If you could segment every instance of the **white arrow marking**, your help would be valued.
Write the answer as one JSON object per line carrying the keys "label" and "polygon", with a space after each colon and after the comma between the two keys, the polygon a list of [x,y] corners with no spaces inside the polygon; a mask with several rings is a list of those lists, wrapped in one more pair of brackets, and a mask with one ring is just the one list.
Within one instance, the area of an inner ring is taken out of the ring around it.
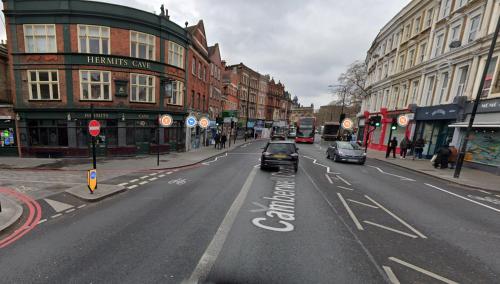
{"label": "white arrow marking", "polygon": [[368,166],[376,169],[381,173],[388,175],[397,177],[401,179],[401,180],[412,181],[416,181],[413,179],[409,178],[390,173],[384,171],[378,167],[373,166],[369,165]]}
{"label": "white arrow marking", "polygon": [[261,212],[269,210],[269,208],[268,207],[257,202],[253,202],[251,203],[261,208],[257,209],[250,210],[250,212]]}
{"label": "white arrow marking", "polygon": [[327,173],[332,174],[341,174],[336,172],[331,172],[330,169],[331,168],[327,166],[319,163],[317,163],[317,159],[315,159],[311,157],[307,156],[302,156],[305,158],[313,160],[313,164],[315,164],[319,166],[323,167],[327,169]]}
{"label": "white arrow marking", "polygon": [[54,200],[48,199],[44,199],[44,201],[48,203],[56,212],[59,212],[64,211],[73,207],[73,205],[68,204]]}
{"label": "white arrow marking", "polygon": [[209,164],[214,162],[218,160],[218,158],[226,157],[227,155],[227,151],[224,155],[216,157],[215,158],[214,160],[202,163],[204,165],[209,165]]}

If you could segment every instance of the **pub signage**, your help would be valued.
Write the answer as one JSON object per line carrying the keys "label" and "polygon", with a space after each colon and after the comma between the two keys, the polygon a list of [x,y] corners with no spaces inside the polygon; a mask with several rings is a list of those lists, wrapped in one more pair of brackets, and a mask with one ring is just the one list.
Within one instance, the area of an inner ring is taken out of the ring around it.
{"label": "pub signage", "polygon": [[71,64],[89,65],[102,66],[117,67],[135,69],[140,69],[159,72],[163,72],[165,65],[160,63],[155,62],[146,60],[128,57],[124,57],[105,55],[93,55],[75,54],[71,54],[69,62]]}
{"label": "pub signage", "polygon": [[454,104],[450,104],[446,105],[442,105],[426,107],[417,107],[415,115],[415,120],[449,120],[456,119],[458,115],[459,111],[458,105]]}

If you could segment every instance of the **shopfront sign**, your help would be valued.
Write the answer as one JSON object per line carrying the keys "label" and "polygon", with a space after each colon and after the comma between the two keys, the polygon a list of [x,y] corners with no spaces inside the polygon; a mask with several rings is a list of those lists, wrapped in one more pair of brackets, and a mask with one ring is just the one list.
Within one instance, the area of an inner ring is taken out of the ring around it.
{"label": "shopfront sign", "polygon": [[458,113],[459,113],[459,109],[458,105],[454,104],[450,104],[448,105],[443,105],[427,107],[420,107],[416,109],[415,120],[448,120],[457,119]]}
{"label": "shopfront sign", "polygon": [[[492,99],[488,100],[482,100],[480,101],[478,106],[477,113],[498,112],[500,112],[500,99]],[[468,103],[466,109],[466,113],[471,113],[473,108],[473,102],[469,102],[471,103]]]}
{"label": "shopfront sign", "polygon": [[115,92],[116,90],[115,96],[122,97],[128,97],[128,91],[127,93],[128,88],[127,87],[128,81],[122,80],[115,80]]}
{"label": "shopfront sign", "polygon": [[141,59],[138,58],[122,57],[106,55],[92,55],[76,54],[72,54],[69,58],[69,63],[71,64],[88,65],[103,66],[118,67],[134,69],[140,69],[152,71],[160,72],[164,71],[164,64],[160,64],[155,62]]}

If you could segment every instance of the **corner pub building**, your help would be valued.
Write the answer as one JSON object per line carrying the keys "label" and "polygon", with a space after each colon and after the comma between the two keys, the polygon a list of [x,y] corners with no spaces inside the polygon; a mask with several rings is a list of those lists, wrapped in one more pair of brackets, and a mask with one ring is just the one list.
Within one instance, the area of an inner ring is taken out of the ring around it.
{"label": "corner pub building", "polygon": [[[94,105],[94,117],[101,122],[101,133],[98,140],[98,155],[130,155],[145,154],[160,151],[181,151],[185,149],[186,86],[186,48],[190,42],[189,36],[185,29],[170,21],[167,10],[158,15],[127,7],[99,2],[72,0],[51,0],[43,1],[3,0],[6,19],[12,98],[16,120],[16,136],[20,156],[88,156],[90,152],[90,136],[86,127],[91,117],[90,105]],[[161,128],[158,136],[158,114],[170,114],[175,122],[170,128]],[[171,96],[165,98],[163,89],[168,89]]]}

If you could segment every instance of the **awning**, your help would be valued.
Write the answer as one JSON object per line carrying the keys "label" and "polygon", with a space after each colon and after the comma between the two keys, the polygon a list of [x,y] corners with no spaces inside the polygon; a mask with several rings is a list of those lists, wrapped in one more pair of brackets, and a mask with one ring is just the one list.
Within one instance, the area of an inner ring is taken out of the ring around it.
{"label": "awning", "polygon": [[[500,128],[500,123],[498,122],[481,122],[479,123],[474,123],[472,127],[475,128]],[[458,122],[460,123],[455,123],[448,126],[448,127],[453,128],[464,128],[468,127],[468,122]]]}

